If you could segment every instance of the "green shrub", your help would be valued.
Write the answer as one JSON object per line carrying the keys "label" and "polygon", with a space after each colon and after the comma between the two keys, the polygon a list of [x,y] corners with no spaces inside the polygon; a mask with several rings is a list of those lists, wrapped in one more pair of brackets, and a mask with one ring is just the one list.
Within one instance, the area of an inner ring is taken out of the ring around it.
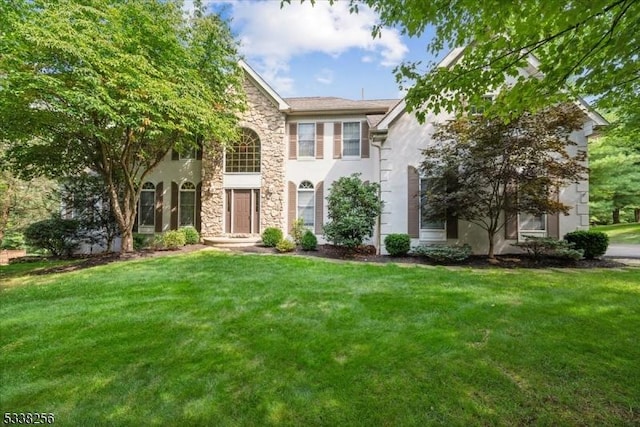
{"label": "green shrub", "polygon": [[583,250],[585,259],[592,259],[604,255],[608,247],[609,239],[605,233],[597,231],[580,230],[568,233],[563,238],[570,243],[573,243],[573,248],[579,250]]}
{"label": "green shrub", "polygon": [[570,260],[577,261],[584,257],[584,251],[581,249],[566,248],[562,248],[555,251],[552,256],[557,258]]}
{"label": "green shrub", "polygon": [[578,260],[583,256],[584,251],[575,249],[573,248],[573,244],[565,240],[560,240],[550,237],[524,236],[525,241],[514,244],[512,246],[518,247],[527,251],[534,259],[539,260],[543,257],[552,257],[565,259]]}
{"label": "green shrub", "polygon": [[281,230],[277,228],[273,227],[268,227],[270,228],[266,228],[262,234],[262,242],[264,246],[269,247],[274,247],[283,240],[283,234]]}
{"label": "green shrub", "polygon": [[79,221],[64,219],[57,217],[49,219],[40,221],[30,224],[25,230],[24,234],[27,244],[37,249],[43,249],[48,251],[55,256],[70,256],[79,245],[80,239]]}
{"label": "green shrub", "polygon": [[300,242],[301,246],[304,251],[309,251],[316,250],[317,248],[317,242],[318,244],[317,238],[314,233],[310,230],[306,230],[302,237]]}
{"label": "green shrub", "polygon": [[188,245],[192,245],[197,244],[200,242],[200,236],[197,230],[192,226],[188,226],[180,228],[180,230],[184,235],[186,244]]}
{"label": "green shrub", "polygon": [[162,236],[163,246],[167,249],[174,250],[180,248],[186,244],[185,236],[183,232],[178,230],[173,230],[165,232]]}
{"label": "green shrub", "polygon": [[364,238],[372,236],[376,221],[382,210],[383,204],[379,197],[379,185],[375,183],[362,182],[358,173],[350,176],[342,177],[332,183],[327,199],[328,221],[323,228],[325,238],[336,245],[343,246],[353,249],[363,244]]}
{"label": "green shrub", "polygon": [[135,251],[139,251],[149,246],[150,235],[143,234],[139,233],[133,233],[133,247]]}
{"label": "green shrub", "polygon": [[3,239],[0,245],[0,249],[17,250],[21,249],[25,249],[26,245],[24,234],[13,230],[8,230],[5,234]]}
{"label": "green shrub", "polygon": [[158,233],[153,235],[153,238],[150,239],[150,246],[153,250],[157,250],[165,248],[164,243],[164,234],[162,233]]}
{"label": "green shrub", "polygon": [[469,258],[471,254],[471,247],[466,244],[462,246],[431,245],[421,245],[414,248],[412,252],[416,255],[425,257],[434,262],[439,263],[446,263],[461,262]]}
{"label": "green shrub", "polygon": [[390,234],[385,237],[384,242],[385,248],[388,253],[392,256],[405,256],[410,250],[410,238],[408,234]]}
{"label": "green shrub", "polygon": [[295,244],[292,240],[286,239],[282,239],[281,241],[277,243],[276,248],[279,252],[283,253],[286,252],[290,252],[294,250],[296,246]]}
{"label": "green shrub", "polygon": [[292,228],[291,233],[290,233],[293,240],[296,245],[300,245],[301,243],[302,238],[304,234],[307,230],[304,225],[304,220],[303,218],[299,218],[294,221]]}

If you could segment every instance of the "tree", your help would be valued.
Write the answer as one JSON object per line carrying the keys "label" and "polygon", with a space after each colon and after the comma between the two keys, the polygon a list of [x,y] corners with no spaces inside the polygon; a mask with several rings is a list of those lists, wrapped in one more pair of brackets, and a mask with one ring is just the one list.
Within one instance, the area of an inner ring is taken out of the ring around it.
{"label": "tree", "polygon": [[107,186],[111,208],[120,229],[123,251],[133,251],[132,232],[142,183],[145,177],[171,149],[184,150],[234,140],[237,134],[237,112],[245,106],[241,88],[241,71],[237,63],[236,44],[226,23],[216,16],[200,13],[192,19],[184,14],[179,1],[142,0],[133,2],[94,0],[16,1],[0,3],[0,47],[3,53],[0,60],[0,139],[11,143],[7,157],[14,171],[25,177],[41,174],[57,177],[71,175],[90,169],[102,176]]}
{"label": "tree", "polygon": [[[380,24],[373,29],[373,36],[379,36],[383,25],[400,27],[404,34],[417,37],[427,31],[434,31],[434,36],[427,46],[427,51],[437,57],[445,50],[454,47],[465,47],[464,59],[450,68],[437,68],[435,62],[424,64],[412,62],[403,64],[396,69],[396,77],[408,90],[406,98],[407,106],[417,112],[419,118],[424,118],[425,111],[454,110],[460,111],[465,102],[479,104],[485,94],[503,87],[509,77],[517,79],[510,91],[501,91],[500,102],[494,103],[489,112],[505,116],[538,109],[579,95],[600,98],[600,106],[617,106],[633,111],[640,111],[638,100],[640,89],[640,34],[637,30],[640,2],[633,0],[594,0],[587,2],[556,0],[525,0],[509,2],[485,2],[473,0],[450,1],[446,0],[420,1],[394,0],[350,0],[351,10],[357,12],[359,4],[365,3],[380,15]],[[518,68],[528,68],[526,61],[531,54],[539,60],[537,77],[529,80],[519,74]]]}
{"label": "tree", "polygon": [[621,210],[626,208],[635,211],[631,219],[636,222],[640,222],[640,151],[637,147],[639,143],[637,139],[619,136],[616,131],[595,140],[589,144],[590,186],[590,206],[592,214],[592,218],[599,222],[608,222],[607,218],[611,218],[612,223],[620,223]]}
{"label": "tree", "polygon": [[562,186],[584,179],[587,169],[584,165],[586,152],[578,152],[572,156],[567,148],[577,145],[568,139],[572,132],[581,128],[585,119],[584,115],[574,104],[564,104],[535,113],[526,113],[514,118],[506,124],[502,119],[479,116],[467,116],[442,124],[434,134],[434,144],[423,151],[424,160],[421,164],[421,170],[429,183],[428,188],[422,195],[423,214],[430,220],[437,221],[450,216],[473,223],[486,231],[489,241],[488,257],[494,258],[495,237],[507,221],[513,220],[519,211],[535,214],[567,212],[571,207],[561,203],[555,195]]}
{"label": "tree", "polygon": [[323,227],[324,236],[335,244],[353,248],[360,246],[365,238],[372,236],[375,223],[381,212],[383,204],[379,197],[379,185],[376,183],[362,182],[359,174],[352,174],[351,176],[341,177],[332,184],[329,195],[327,198],[329,222]]}
{"label": "tree", "polygon": [[109,203],[109,197],[106,185],[102,177],[98,175],[89,173],[81,173],[73,177],[62,180],[60,191],[60,196],[65,216],[71,217],[78,222],[78,230],[83,241],[91,245],[106,242],[106,252],[111,252],[113,242],[118,234],[119,228],[114,214]]}

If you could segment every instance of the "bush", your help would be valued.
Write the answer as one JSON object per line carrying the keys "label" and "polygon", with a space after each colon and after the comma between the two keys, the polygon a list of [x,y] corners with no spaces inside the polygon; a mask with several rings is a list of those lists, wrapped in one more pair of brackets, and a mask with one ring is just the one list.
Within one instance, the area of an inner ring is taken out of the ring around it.
{"label": "bush", "polygon": [[409,252],[410,248],[410,238],[408,234],[390,234],[385,237],[384,242],[385,248],[388,253],[392,256],[405,256]]}
{"label": "bush", "polygon": [[317,238],[314,233],[310,230],[306,230],[302,237],[300,242],[301,246],[304,251],[309,251],[316,250],[317,248],[317,242],[318,244]]}
{"label": "bush", "polygon": [[296,245],[300,245],[301,243],[302,238],[304,234],[307,230],[304,225],[304,220],[303,218],[299,218],[294,221],[291,232],[291,236],[293,240]]}
{"label": "bush", "polygon": [[186,244],[185,236],[183,232],[179,230],[173,230],[165,232],[162,236],[163,246],[167,249],[174,250],[180,248]]}
{"label": "bush", "polygon": [[583,250],[585,259],[592,259],[604,255],[608,247],[609,239],[605,233],[597,231],[592,231],[581,230],[568,233],[563,238],[570,243],[573,243],[573,248],[579,250]]}
{"label": "bush", "polygon": [[584,251],[574,249],[573,244],[565,240],[560,240],[550,237],[523,236],[525,237],[525,241],[514,244],[512,246],[518,247],[527,251],[534,259],[539,260],[545,256],[565,259],[578,260],[583,256]]}
{"label": "bush", "polygon": [[373,230],[377,219],[381,212],[383,204],[379,197],[379,185],[375,183],[363,183],[357,173],[347,177],[342,177],[332,183],[328,198],[328,222],[323,228],[325,238],[336,245],[344,246],[348,248],[355,248],[362,245],[364,238],[373,236]]}
{"label": "bush", "polygon": [[142,234],[138,233],[133,233],[133,247],[135,251],[139,251],[145,248],[149,245],[149,235]]}
{"label": "bush", "polygon": [[0,249],[17,250],[21,249],[25,249],[26,245],[24,234],[13,230],[10,230],[5,233],[4,238],[1,242]]}
{"label": "bush", "polygon": [[44,249],[56,256],[70,256],[79,245],[80,240],[79,233],[80,233],[78,221],[59,218],[55,217],[50,219],[39,221],[28,226],[25,230],[24,234],[27,244],[37,249]]}
{"label": "bush", "polygon": [[184,227],[180,228],[180,230],[184,235],[186,244],[188,245],[192,245],[196,244],[200,242],[200,236],[197,230],[192,226],[186,226],[188,227]]}
{"label": "bush", "polygon": [[269,247],[276,247],[277,244],[283,240],[283,234],[281,230],[277,228],[273,227],[268,227],[270,228],[266,228],[262,234],[262,242],[264,246]]}
{"label": "bush", "polygon": [[562,248],[555,251],[552,256],[557,257],[555,258],[565,259],[573,261],[577,261],[584,257],[584,251],[581,249],[566,248]]}
{"label": "bush", "polygon": [[296,246],[294,242],[288,239],[284,239],[277,243],[276,248],[279,252],[283,253],[286,252],[290,252],[294,250]]}
{"label": "bush", "polygon": [[469,258],[471,254],[471,247],[466,244],[462,246],[429,245],[421,245],[414,248],[413,253],[419,256],[423,256],[436,263],[444,263],[461,262]]}

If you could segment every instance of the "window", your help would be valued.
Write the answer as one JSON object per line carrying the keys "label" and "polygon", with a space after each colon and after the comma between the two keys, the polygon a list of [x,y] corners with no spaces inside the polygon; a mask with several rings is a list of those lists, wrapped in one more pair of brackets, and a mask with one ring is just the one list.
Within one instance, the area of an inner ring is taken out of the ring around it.
{"label": "window", "polygon": [[240,141],[236,143],[225,152],[225,172],[232,173],[256,173],[260,172],[261,162],[261,145],[258,135],[252,130],[244,128],[241,135]]}
{"label": "window", "polygon": [[315,123],[298,123],[298,157],[315,157]]}
{"label": "window", "polygon": [[196,189],[193,183],[189,182],[185,182],[180,188],[179,201],[179,226],[195,226],[195,215]]}
{"label": "window", "polygon": [[519,213],[519,229],[522,231],[546,231],[546,215],[542,214],[536,215],[528,213]]}
{"label": "window", "polygon": [[155,227],[155,185],[147,181],[142,187],[140,196],[139,219],[139,227]]}
{"label": "window", "polygon": [[196,151],[198,151],[194,148],[191,148],[183,153],[179,153],[179,159],[182,160],[196,159]]}
{"label": "window", "polygon": [[487,105],[491,104],[493,102],[494,96],[490,95],[485,95],[482,97],[482,101],[479,105],[477,104],[471,104],[469,107],[469,113],[470,115],[479,116],[484,115]]}
{"label": "window", "polygon": [[445,230],[445,221],[444,219],[436,221],[427,217],[427,209],[425,205],[425,200],[423,196],[431,189],[433,181],[428,178],[421,178],[420,181],[420,229],[423,230]]}
{"label": "window", "polygon": [[298,218],[303,218],[305,227],[314,227],[315,214],[314,187],[312,183],[308,181],[303,181],[298,188]]}
{"label": "window", "polygon": [[347,157],[350,156],[360,156],[360,122],[344,122],[343,125],[343,156]]}

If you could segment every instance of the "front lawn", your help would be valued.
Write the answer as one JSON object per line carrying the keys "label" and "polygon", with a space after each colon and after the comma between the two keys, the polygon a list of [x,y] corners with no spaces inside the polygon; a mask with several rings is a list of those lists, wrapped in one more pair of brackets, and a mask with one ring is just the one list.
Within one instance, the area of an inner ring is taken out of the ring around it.
{"label": "front lawn", "polygon": [[201,250],[196,253],[117,263],[68,273],[39,276],[12,276],[3,280],[0,311],[1,351],[0,412],[53,412],[59,425],[341,425],[631,425],[640,423],[640,348],[637,335],[640,328],[640,269],[574,270],[505,270],[361,264],[273,255],[234,255]]}
{"label": "front lawn", "polygon": [[628,223],[626,224],[617,224],[601,226],[591,227],[591,230],[605,232],[609,237],[610,243],[619,244],[640,244],[640,223]]}

